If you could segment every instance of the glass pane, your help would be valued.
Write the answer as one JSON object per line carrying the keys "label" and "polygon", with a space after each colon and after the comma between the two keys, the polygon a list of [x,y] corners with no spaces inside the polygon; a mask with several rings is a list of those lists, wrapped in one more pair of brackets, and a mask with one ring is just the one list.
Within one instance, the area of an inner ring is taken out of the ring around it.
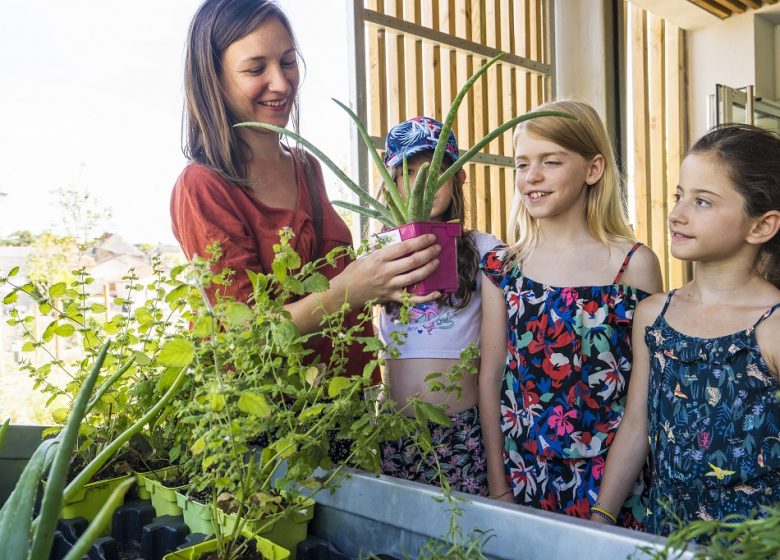
{"label": "glass pane", "polygon": [[754,113],[754,125],[779,133],[780,133],[780,117],[766,113],[762,111],[756,110]]}

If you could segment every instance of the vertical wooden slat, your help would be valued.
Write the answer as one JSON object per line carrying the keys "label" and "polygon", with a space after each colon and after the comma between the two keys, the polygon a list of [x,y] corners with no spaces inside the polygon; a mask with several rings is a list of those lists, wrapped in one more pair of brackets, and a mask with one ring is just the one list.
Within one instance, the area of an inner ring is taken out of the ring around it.
{"label": "vertical wooden slat", "polygon": [[636,203],[636,217],[634,229],[639,240],[649,244],[651,222],[650,218],[648,166],[649,162],[648,129],[648,105],[646,76],[647,54],[646,13],[641,8],[631,5],[630,11],[632,35],[632,75],[634,143],[634,188]]}
{"label": "vertical wooden slat", "polygon": [[666,137],[665,77],[664,40],[665,32],[663,19],[650,15],[649,17],[651,44],[649,69],[652,77],[649,90],[649,106],[655,108],[650,115],[649,141],[650,167],[650,203],[651,207],[650,238],[651,247],[661,256],[661,265],[664,278],[668,278],[668,259],[664,257],[668,252],[668,242],[665,224],[667,211],[667,164],[664,152]]}
{"label": "vertical wooden slat", "polygon": [[[683,42],[683,31],[668,22],[665,45],[666,73],[666,89],[665,94],[667,102],[667,180],[666,201],[673,194],[679,181],[679,168],[685,147],[682,122],[683,116],[684,84],[683,80],[684,62],[682,46]],[[667,249],[668,275],[668,288],[681,287],[688,279],[688,268],[687,264],[673,257]],[[668,237],[668,229],[664,221],[663,228]],[[667,237],[667,248],[670,242]]]}

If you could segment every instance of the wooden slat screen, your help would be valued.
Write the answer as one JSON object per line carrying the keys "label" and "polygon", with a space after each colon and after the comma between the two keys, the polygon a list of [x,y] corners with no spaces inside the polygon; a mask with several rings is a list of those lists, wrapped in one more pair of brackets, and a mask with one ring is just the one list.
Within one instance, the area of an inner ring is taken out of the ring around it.
{"label": "wooden slat screen", "polygon": [[[473,72],[501,50],[509,54],[475,85],[459,112],[453,129],[463,152],[499,124],[552,98],[551,0],[365,0],[354,4],[356,14],[364,22],[366,73],[365,109],[370,133],[376,146],[381,146],[389,128],[405,119],[424,114],[441,120],[458,90]],[[491,232],[505,240],[514,185],[512,132],[508,131],[489,145],[467,168],[466,203],[467,227]],[[369,177],[372,190],[379,185],[379,175],[373,172]]]}
{"label": "wooden slat screen", "polygon": [[679,176],[679,167],[687,145],[685,121],[685,34],[680,28],[628,2],[626,9],[626,34],[629,38],[630,64],[627,92],[634,106],[628,112],[628,120],[633,126],[633,132],[628,134],[628,148],[633,154],[633,163],[627,171],[628,189],[635,202],[634,227],[639,240],[649,245],[660,259],[666,289],[679,287],[691,277],[690,265],[671,257],[667,219]]}

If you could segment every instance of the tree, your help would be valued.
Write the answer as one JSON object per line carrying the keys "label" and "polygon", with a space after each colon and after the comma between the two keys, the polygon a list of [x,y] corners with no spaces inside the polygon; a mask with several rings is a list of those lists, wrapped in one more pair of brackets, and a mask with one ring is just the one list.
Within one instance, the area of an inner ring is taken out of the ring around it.
{"label": "tree", "polygon": [[19,230],[9,235],[8,237],[0,239],[0,246],[11,246],[16,247],[29,246],[33,244],[35,237],[29,230]]}
{"label": "tree", "polygon": [[55,192],[56,198],[55,205],[62,210],[61,220],[55,227],[62,232],[63,236],[72,238],[78,245],[79,253],[85,253],[92,245],[99,234],[105,231],[107,223],[112,215],[112,209],[102,206],[96,197],[87,189],[78,190],[73,188],[69,189],[58,188]]}

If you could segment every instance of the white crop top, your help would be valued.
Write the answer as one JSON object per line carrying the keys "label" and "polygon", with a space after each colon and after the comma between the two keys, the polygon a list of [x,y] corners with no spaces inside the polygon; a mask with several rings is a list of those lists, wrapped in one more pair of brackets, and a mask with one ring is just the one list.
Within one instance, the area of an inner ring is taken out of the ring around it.
{"label": "white crop top", "polygon": [[[425,358],[459,358],[462,351],[474,342],[479,343],[481,324],[481,289],[482,273],[477,270],[477,289],[472,295],[468,305],[462,309],[454,309],[449,306],[441,306],[435,302],[413,306],[410,310],[410,324],[402,325],[397,322],[397,312],[391,316],[382,306],[379,317],[379,332],[381,340],[387,344],[392,344],[391,332],[406,331],[405,343],[399,346],[400,355],[398,359]],[[491,234],[473,231],[473,236],[480,259],[490,250],[501,244],[501,241]]]}

